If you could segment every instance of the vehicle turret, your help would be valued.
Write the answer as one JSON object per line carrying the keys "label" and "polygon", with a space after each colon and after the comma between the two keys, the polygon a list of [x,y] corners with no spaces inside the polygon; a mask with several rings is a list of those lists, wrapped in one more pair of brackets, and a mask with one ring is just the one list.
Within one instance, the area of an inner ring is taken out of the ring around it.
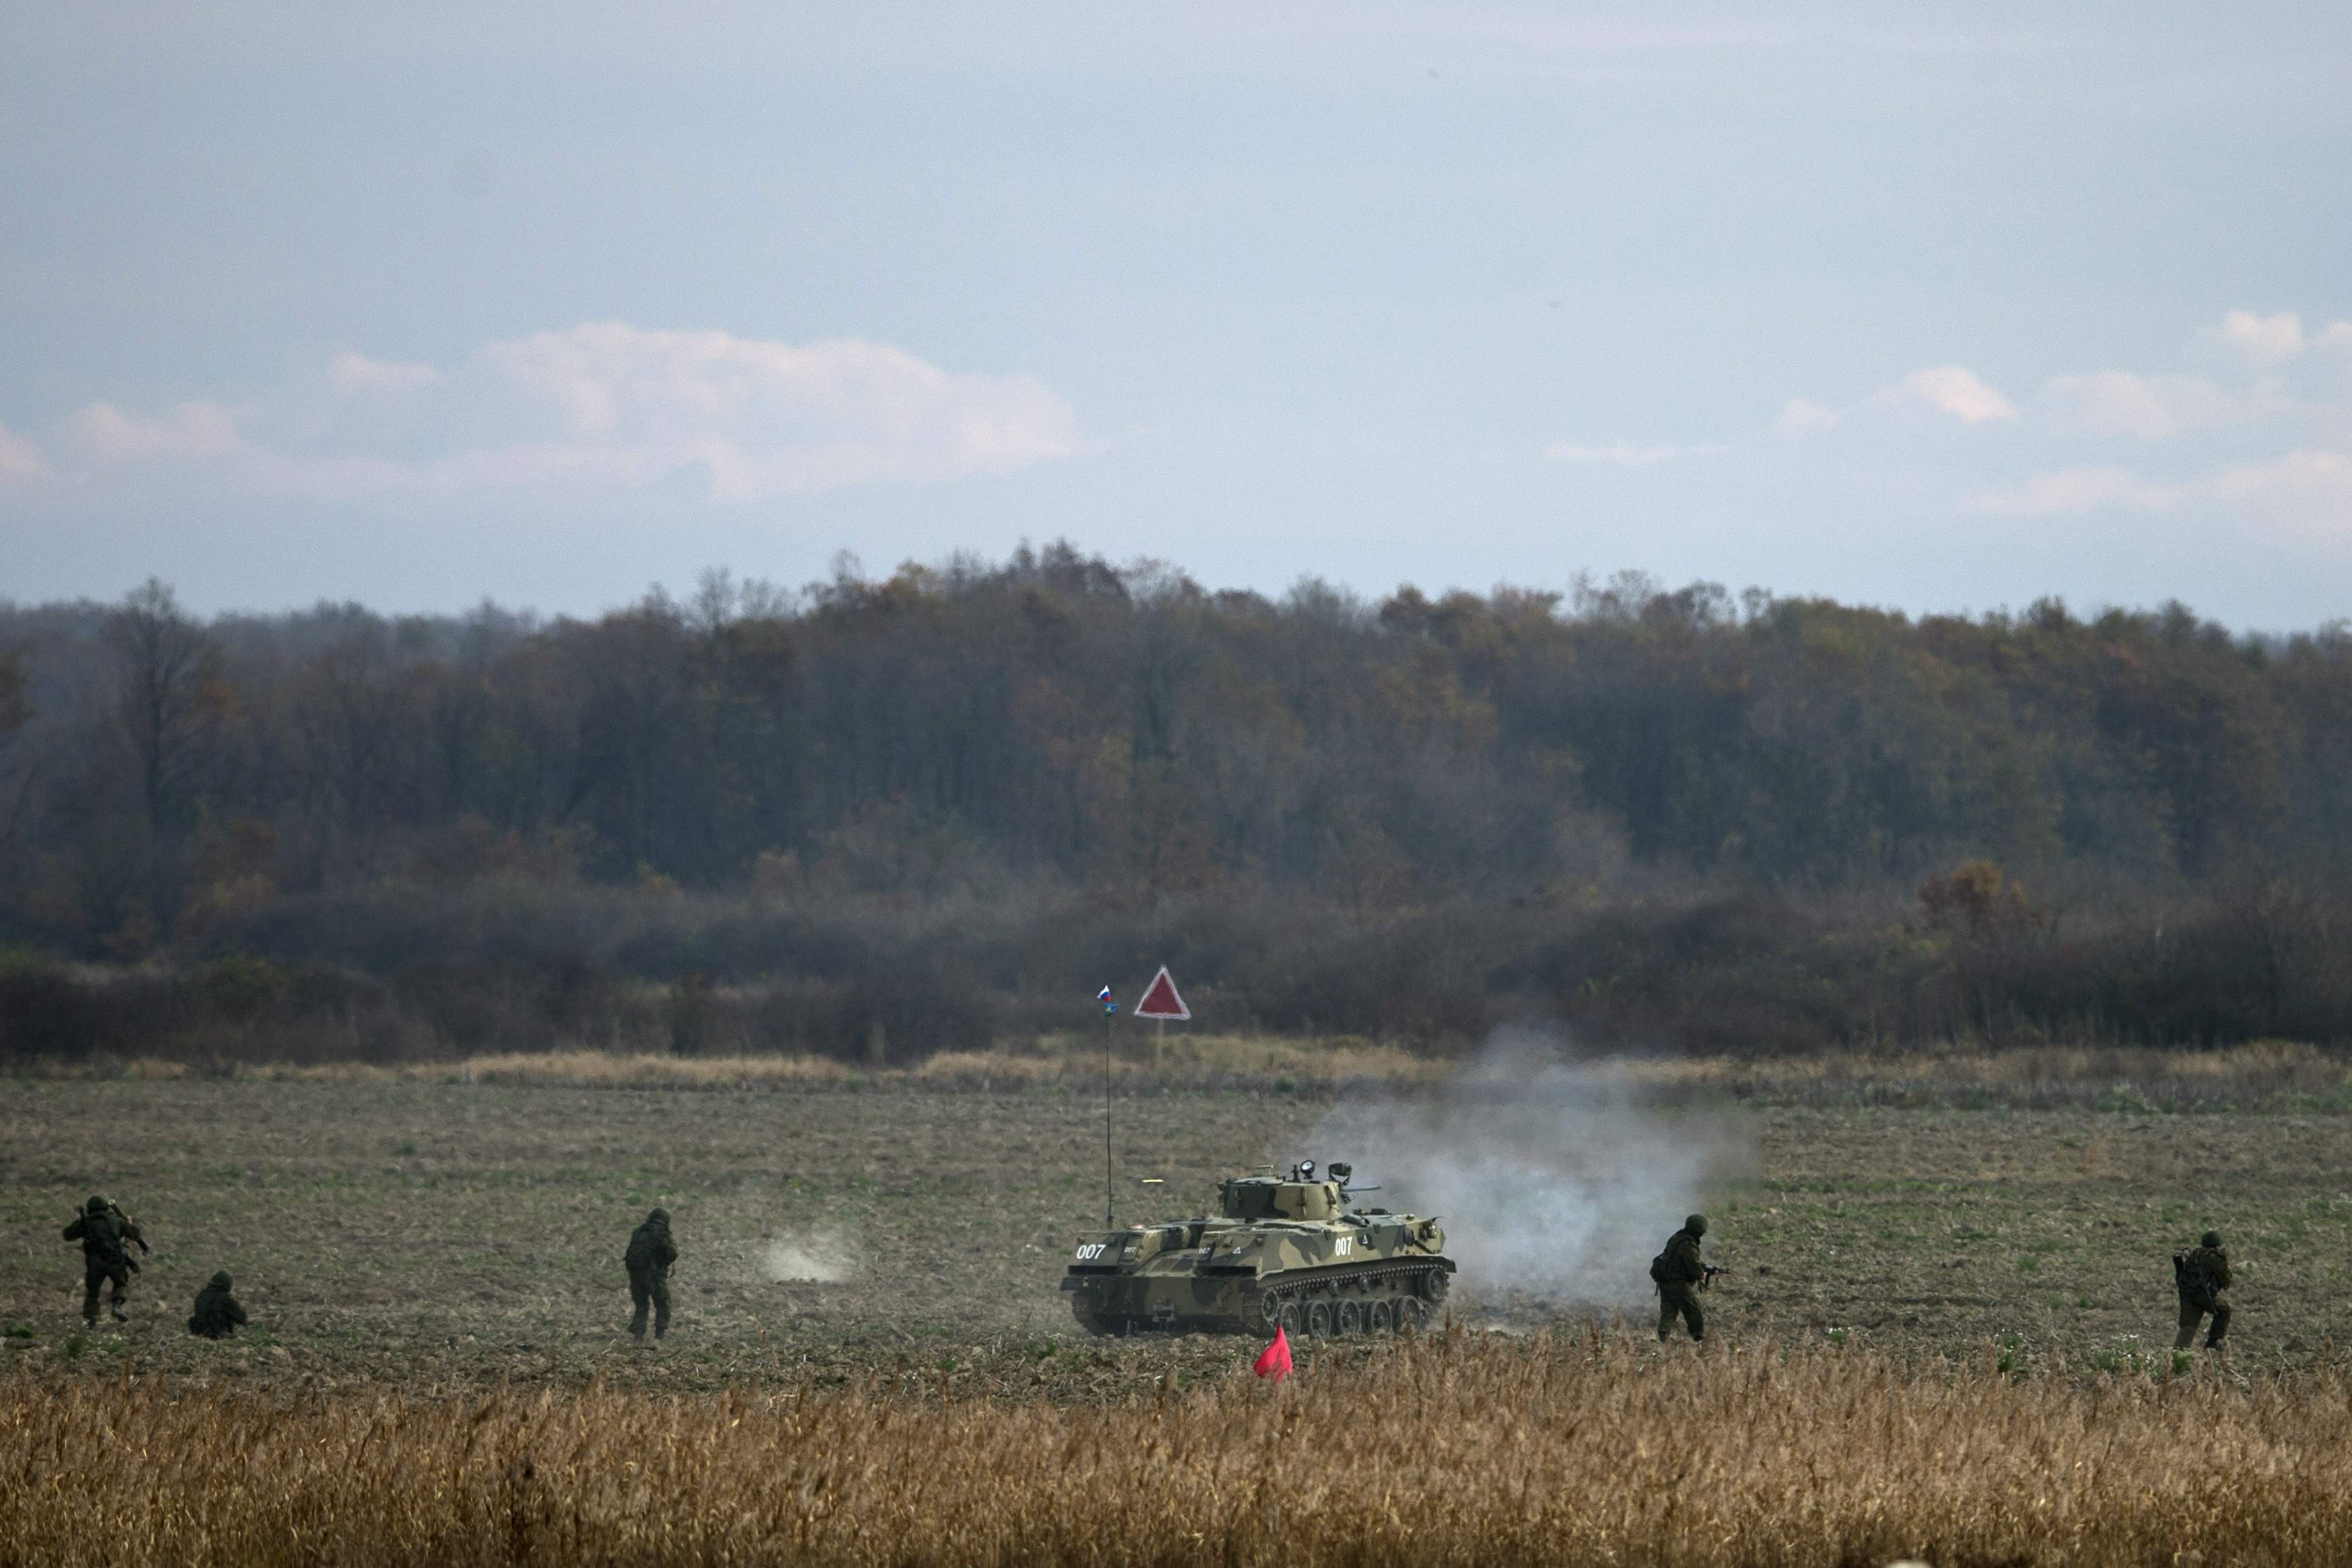
{"label": "vehicle turret", "polygon": [[1300,1161],[1285,1176],[1264,1174],[1229,1177],[1220,1183],[1215,1215],[1088,1235],[1079,1242],[1062,1283],[1080,1325],[1098,1333],[1148,1330],[1269,1333],[1278,1324],[1308,1335],[1382,1333],[1418,1326],[1445,1297],[1456,1264],[1442,1253],[1445,1239],[1439,1221],[1357,1204],[1357,1194],[1378,1188],[1351,1188],[1352,1168],[1336,1161],[1319,1173],[1313,1161]]}

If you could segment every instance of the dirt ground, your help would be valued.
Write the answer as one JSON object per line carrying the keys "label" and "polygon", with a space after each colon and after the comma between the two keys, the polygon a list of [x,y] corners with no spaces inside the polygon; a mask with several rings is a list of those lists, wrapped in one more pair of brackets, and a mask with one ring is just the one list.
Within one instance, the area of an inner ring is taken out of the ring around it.
{"label": "dirt ground", "polygon": [[[1055,1284],[1074,1240],[1101,1221],[1105,1161],[1099,1106],[1058,1086],[1007,1092],[644,1091],[418,1082],[0,1082],[8,1136],[0,1146],[0,1364],[325,1391],[392,1385],[422,1395],[512,1384],[695,1390],[751,1384],[1086,1400],[1226,1374],[1255,1346],[1202,1337],[1095,1341],[1076,1333]],[[2352,1207],[2352,1116],[2093,1111],[1758,1108],[1730,1109],[1754,1136],[1754,1173],[1709,1196],[1714,1260],[1736,1270],[1707,1299],[1719,1337],[1738,1343],[1855,1341],[1890,1354],[1995,1356],[2093,1376],[2168,1356],[2174,1314],[2168,1253],[2210,1223],[2227,1230],[2240,1273],[2231,1369],[2246,1376],[2332,1362],[2352,1337],[2346,1239]],[[1182,1091],[1122,1101],[1118,1167],[1122,1221],[1199,1211],[1219,1175],[1328,1151],[1300,1145],[1333,1103],[1328,1095]],[[131,1325],[80,1333],[79,1249],[58,1234],[89,1192],[116,1197],[137,1215],[156,1249],[133,1285]],[[677,1326],[660,1346],[634,1344],[619,1256],[631,1226],[656,1203],[675,1215]],[[1496,1293],[1465,1273],[1454,1300],[1458,1330],[1648,1322],[1651,1304]],[[233,1270],[253,1329],[221,1345],[180,1332],[196,1288],[217,1268]]]}

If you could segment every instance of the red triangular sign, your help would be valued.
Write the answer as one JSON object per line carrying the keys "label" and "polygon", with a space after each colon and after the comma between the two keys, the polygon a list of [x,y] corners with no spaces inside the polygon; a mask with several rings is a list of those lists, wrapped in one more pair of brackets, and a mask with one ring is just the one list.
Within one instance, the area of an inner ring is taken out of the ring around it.
{"label": "red triangular sign", "polygon": [[1292,1359],[1285,1329],[1279,1325],[1274,1340],[1255,1360],[1252,1368],[1256,1375],[1279,1380],[1292,1373]]}
{"label": "red triangular sign", "polygon": [[1135,1008],[1133,1016],[1139,1018],[1189,1020],[1192,1016],[1177,990],[1167,967],[1163,965]]}

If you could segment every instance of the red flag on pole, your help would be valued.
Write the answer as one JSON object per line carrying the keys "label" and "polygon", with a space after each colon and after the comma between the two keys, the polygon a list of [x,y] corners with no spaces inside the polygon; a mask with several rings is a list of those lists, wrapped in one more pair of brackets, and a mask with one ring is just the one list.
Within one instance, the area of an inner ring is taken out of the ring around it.
{"label": "red flag on pole", "polygon": [[1292,1359],[1285,1328],[1279,1326],[1273,1341],[1255,1361],[1253,1370],[1257,1376],[1281,1380],[1292,1373]]}

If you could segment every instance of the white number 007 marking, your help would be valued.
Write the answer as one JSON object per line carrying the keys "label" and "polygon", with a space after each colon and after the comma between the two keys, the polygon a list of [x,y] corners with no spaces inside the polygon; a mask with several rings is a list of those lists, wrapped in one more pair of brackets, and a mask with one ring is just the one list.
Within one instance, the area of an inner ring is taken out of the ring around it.
{"label": "white number 007 marking", "polygon": [[1091,1260],[1099,1257],[1106,1250],[1107,1243],[1083,1243],[1076,1249],[1076,1257],[1077,1260],[1083,1261]]}
{"label": "white number 007 marking", "polygon": [[1335,1243],[1336,1254],[1340,1257],[1347,1257],[1351,1253],[1353,1239],[1343,1237],[1336,1239]]}

